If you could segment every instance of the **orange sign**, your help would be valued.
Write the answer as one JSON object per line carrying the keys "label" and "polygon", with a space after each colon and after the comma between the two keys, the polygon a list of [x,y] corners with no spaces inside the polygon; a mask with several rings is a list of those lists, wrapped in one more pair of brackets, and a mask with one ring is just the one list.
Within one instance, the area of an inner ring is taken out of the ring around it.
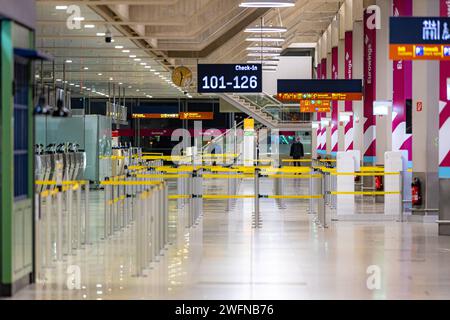
{"label": "orange sign", "polygon": [[255,124],[255,123],[254,119],[250,119],[251,118],[247,119],[244,119],[244,130],[246,131],[250,131],[254,130]]}
{"label": "orange sign", "polygon": [[181,112],[183,113],[171,114],[133,114],[132,117],[134,119],[171,119],[192,120],[213,120],[214,118],[214,113],[212,112]]}
{"label": "orange sign", "polygon": [[312,113],[319,112],[326,113],[331,112],[331,102],[327,100],[324,101],[320,100],[301,100],[300,103],[300,112],[303,113]]}
{"label": "orange sign", "polygon": [[282,102],[299,102],[303,100],[320,100],[325,101],[323,100],[330,101],[360,101],[363,97],[362,93],[280,93],[277,95],[277,99]]}
{"label": "orange sign", "polygon": [[183,120],[213,120],[214,118],[214,113],[212,112],[184,112],[180,113],[180,119]]}
{"label": "orange sign", "polygon": [[390,60],[429,60],[450,61],[450,46],[446,45],[418,45],[400,44],[402,45],[395,44],[391,44],[390,47]]}
{"label": "orange sign", "polygon": [[179,118],[179,114],[133,114],[132,117],[134,119],[177,119]]}

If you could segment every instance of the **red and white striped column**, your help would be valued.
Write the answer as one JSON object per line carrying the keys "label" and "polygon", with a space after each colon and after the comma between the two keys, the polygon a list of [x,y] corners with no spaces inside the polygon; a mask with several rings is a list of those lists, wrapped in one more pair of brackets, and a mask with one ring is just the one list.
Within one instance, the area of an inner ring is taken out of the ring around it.
{"label": "red and white striped column", "polygon": [[373,103],[376,98],[376,50],[377,46],[376,37],[376,28],[368,28],[368,20],[373,18],[365,8],[364,15],[364,92],[364,109],[363,113],[364,117],[363,122],[363,158],[365,163],[376,163],[376,118],[373,114]]}
{"label": "red and white striped column", "polygon": [[[440,64],[440,97],[439,120],[439,179],[450,179],[450,104],[448,94],[448,89],[450,86],[450,62],[441,61]],[[444,17],[450,17],[450,2],[445,0],[440,0],[440,15]]]}
{"label": "red and white striped column", "polygon": [[[410,164],[410,168],[412,165],[412,134],[406,134],[406,107],[407,109],[406,101],[412,99],[412,61],[393,61],[393,102],[392,125],[392,151],[404,151],[407,155],[408,161]],[[413,4],[412,0],[393,0],[393,16],[412,16],[413,12]]]}
{"label": "red and white striped column", "polygon": [[[349,80],[353,79],[353,32],[348,30],[345,34],[345,67],[344,65],[345,71],[345,79]],[[354,146],[353,129],[353,123],[355,117],[351,116],[350,121],[346,123],[344,131],[345,141],[345,151],[349,151],[353,150]],[[353,101],[345,101],[345,112],[353,112]]]}
{"label": "red and white striped column", "polygon": [[[331,154],[335,156],[338,151],[338,118],[339,114],[338,105],[338,101],[332,101],[332,110],[331,133]],[[338,79],[338,47],[332,47],[332,79]]]}

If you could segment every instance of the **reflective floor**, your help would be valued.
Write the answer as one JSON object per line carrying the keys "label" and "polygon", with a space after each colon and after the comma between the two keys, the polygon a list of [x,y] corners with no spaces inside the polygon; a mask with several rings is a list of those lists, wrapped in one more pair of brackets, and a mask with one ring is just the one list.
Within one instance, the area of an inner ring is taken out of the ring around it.
{"label": "reflective floor", "polygon": [[[97,240],[91,245],[52,268],[45,270],[45,280],[20,292],[14,299],[270,299],[450,299],[450,237],[437,237],[437,224],[385,222],[333,222],[325,231],[314,223],[315,216],[307,213],[309,201],[286,201],[282,207],[272,200],[261,200],[262,228],[258,230],[252,229],[253,200],[244,199],[231,204],[231,210],[227,212],[227,201],[204,201],[203,216],[195,228],[187,229],[183,226],[187,209],[176,209],[176,201],[171,202],[170,231],[170,244],[159,261],[152,264],[145,277],[135,277],[134,225],[106,240]],[[79,266],[81,273],[81,290],[70,290],[67,286],[68,279],[67,272],[69,266]],[[97,234],[96,239],[101,239],[101,197],[97,195],[97,203],[93,205],[93,214],[98,215],[93,229]],[[209,183],[205,188],[209,194],[224,192],[223,183]],[[251,194],[253,190],[252,181],[242,181],[241,194]],[[306,187],[300,184],[287,186],[287,191]],[[380,274],[379,289],[373,288],[377,283],[378,270]],[[368,269],[375,270],[375,274],[368,274]],[[263,185],[269,191],[271,186]]]}

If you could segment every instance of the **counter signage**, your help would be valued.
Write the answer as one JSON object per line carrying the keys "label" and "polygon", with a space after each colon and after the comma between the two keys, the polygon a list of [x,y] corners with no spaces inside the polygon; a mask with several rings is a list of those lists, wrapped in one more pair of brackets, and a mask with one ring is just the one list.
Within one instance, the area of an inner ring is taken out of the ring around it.
{"label": "counter signage", "polygon": [[390,59],[395,60],[429,60],[450,61],[450,18],[432,17],[390,17]]}
{"label": "counter signage", "polygon": [[214,113],[212,112],[181,112],[183,113],[171,114],[133,114],[132,117],[134,119],[170,119],[191,120],[213,120],[214,118]]}
{"label": "counter signage", "polygon": [[301,100],[300,103],[300,112],[303,113],[314,113],[318,112],[325,113],[331,112],[331,101],[327,100],[323,101],[324,100]]}
{"label": "counter signage", "polygon": [[198,64],[198,93],[262,93],[262,64]]}
{"label": "counter signage", "polygon": [[277,97],[280,102],[299,102],[303,100],[339,101],[360,101],[363,97],[363,93],[362,80],[321,80],[318,79],[314,80],[278,80],[278,92]]}

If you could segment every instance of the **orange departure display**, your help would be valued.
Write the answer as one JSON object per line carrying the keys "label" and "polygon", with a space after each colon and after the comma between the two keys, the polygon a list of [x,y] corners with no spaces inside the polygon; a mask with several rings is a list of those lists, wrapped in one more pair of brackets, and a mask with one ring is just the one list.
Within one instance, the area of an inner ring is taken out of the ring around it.
{"label": "orange departure display", "polygon": [[214,118],[214,113],[212,112],[181,112],[183,113],[169,114],[133,114],[132,117],[134,119],[171,119],[192,120],[213,120]]}
{"label": "orange departure display", "polygon": [[329,101],[315,100],[301,100],[300,103],[300,112],[303,113],[314,113],[319,112],[326,113],[331,112],[331,102]]}
{"label": "orange departure display", "polygon": [[214,118],[214,113],[212,112],[184,112],[180,113],[180,119],[183,120],[213,120]]}
{"label": "orange departure display", "polygon": [[446,61],[450,61],[450,46],[446,45],[423,45],[401,44],[390,44],[390,60],[431,60]]}
{"label": "orange departure display", "polygon": [[177,119],[179,118],[179,114],[178,113],[176,114],[133,114],[132,117],[134,119]]}
{"label": "orange departure display", "polygon": [[363,93],[280,93],[277,95],[277,99],[282,102],[299,102],[303,100],[312,100],[333,101],[359,101],[363,99]]}

